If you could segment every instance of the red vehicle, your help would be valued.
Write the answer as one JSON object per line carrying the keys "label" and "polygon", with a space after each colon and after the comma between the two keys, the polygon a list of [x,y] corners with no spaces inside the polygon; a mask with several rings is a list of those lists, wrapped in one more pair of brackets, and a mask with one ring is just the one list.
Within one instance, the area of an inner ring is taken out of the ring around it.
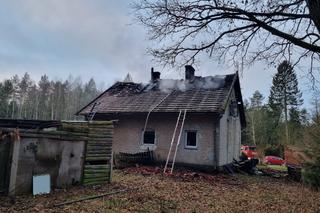
{"label": "red vehicle", "polygon": [[242,145],[241,148],[241,153],[243,153],[249,160],[252,159],[257,159],[258,157],[257,158],[256,146]]}
{"label": "red vehicle", "polygon": [[282,159],[282,158],[275,156],[265,156],[264,161],[265,164],[277,165],[281,165],[285,164],[285,160]]}

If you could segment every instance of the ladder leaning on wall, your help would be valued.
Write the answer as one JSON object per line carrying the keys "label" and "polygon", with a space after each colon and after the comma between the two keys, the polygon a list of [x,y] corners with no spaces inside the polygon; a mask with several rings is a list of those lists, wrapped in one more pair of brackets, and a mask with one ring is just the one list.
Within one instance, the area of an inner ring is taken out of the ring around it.
{"label": "ladder leaning on wall", "polygon": [[101,104],[99,103],[101,102],[95,102],[92,107],[90,111],[87,116],[87,120],[90,121],[92,121],[94,118],[98,110],[96,107]]}
{"label": "ladder leaning on wall", "polygon": [[[169,172],[172,174],[174,167],[174,165],[178,148],[179,146],[182,133],[184,125],[186,114],[186,110],[180,110],[177,120],[173,135],[170,146],[166,162],[165,167],[163,172],[166,173],[167,173],[169,169]],[[175,137],[177,136],[176,134],[178,130],[179,132],[178,138]]]}

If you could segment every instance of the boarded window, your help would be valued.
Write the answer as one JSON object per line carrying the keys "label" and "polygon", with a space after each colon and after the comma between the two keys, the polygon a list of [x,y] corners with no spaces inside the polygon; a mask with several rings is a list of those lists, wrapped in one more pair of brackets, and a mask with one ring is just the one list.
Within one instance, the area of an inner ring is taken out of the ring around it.
{"label": "boarded window", "polygon": [[196,148],[197,146],[197,131],[186,131],[186,148]]}
{"label": "boarded window", "polygon": [[154,144],[155,142],[155,131],[146,131],[144,132],[143,143],[146,144]]}

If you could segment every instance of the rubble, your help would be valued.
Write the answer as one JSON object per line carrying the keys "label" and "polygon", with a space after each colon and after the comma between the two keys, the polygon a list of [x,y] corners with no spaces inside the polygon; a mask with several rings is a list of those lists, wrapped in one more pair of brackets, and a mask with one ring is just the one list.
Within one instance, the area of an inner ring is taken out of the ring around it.
{"label": "rubble", "polygon": [[220,174],[216,174],[200,172],[196,172],[192,170],[179,168],[175,170],[171,175],[171,173],[167,173],[163,174],[163,169],[159,167],[143,166],[138,166],[134,167],[131,167],[123,169],[122,171],[127,174],[140,174],[145,176],[148,175],[154,175],[158,174],[167,178],[172,178],[176,180],[183,181],[191,182],[198,181],[203,181],[215,184],[216,183],[223,183],[233,185],[242,185],[242,182],[238,179],[237,178],[226,175]]}

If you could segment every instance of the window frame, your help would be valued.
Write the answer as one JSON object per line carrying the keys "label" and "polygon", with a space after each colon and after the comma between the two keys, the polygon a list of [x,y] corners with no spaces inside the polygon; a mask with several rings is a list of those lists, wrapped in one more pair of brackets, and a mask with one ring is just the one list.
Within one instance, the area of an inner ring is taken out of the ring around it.
{"label": "window frame", "polygon": [[[142,129],[141,144],[143,145],[150,146],[154,146],[156,143],[156,137],[157,139],[156,131],[153,129],[146,129],[144,132]],[[152,143],[145,143],[144,141],[145,137],[143,136],[145,136],[145,132],[154,132],[154,142]]]}
{"label": "window frame", "polygon": [[[198,135],[198,130],[185,130],[184,133],[184,139],[185,149],[194,149],[192,150],[198,149],[198,142],[199,144]],[[191,146],[187,144],[188,140],[188,132],[195,132],[196,134],[196,144],[195,146]]]}

